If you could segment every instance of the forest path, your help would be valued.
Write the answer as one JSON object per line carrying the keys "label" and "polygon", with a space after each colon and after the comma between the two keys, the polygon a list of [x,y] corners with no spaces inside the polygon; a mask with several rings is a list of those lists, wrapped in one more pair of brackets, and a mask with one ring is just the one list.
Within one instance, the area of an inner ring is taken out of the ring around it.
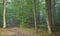
{"label": "forest path", "polygon": [[[14,28],[5,28],[5,29],[4,28],[0,28],[0,34],[1,34],[1,31],[3,35],[2,36],[36,36],[36,34],[37,34],[37,36],[48,36],[48,33],[47,32],[42,32],[41,30],[40,32],[36,33],[35,32],[26,32],[27,30],[24,31],[24,30],[22,30],[21,28],[14,27]],[[44,34],[43,33],[44,33]],[[0,36],[1,36],[1,35]]]}
{"label": "forest path", "polygon": [[[2,32],[3,36],[30,36],[32,35],[25,32],[18,28],[7,28],[5,29],[0,29],[0,32]],[[33,34],[33,36],[34,36],[34,35]]]}

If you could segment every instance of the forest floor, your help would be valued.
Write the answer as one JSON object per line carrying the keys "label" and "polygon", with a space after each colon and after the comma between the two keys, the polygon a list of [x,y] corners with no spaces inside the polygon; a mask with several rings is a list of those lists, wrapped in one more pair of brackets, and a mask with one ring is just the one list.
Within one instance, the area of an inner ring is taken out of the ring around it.
{"label": "forest floor", "polygon": [[24,32],[18,28],[6,28],[4,29],[0,28],[0,36],[28,36],[26,32]]}
{"label": "forest floor", "polygon": [[0,36],[35,36],[35,33],[34,32],[30,32],[30,33],[24,31],[19,28],[4,28],[6,29],[0,28]]}
{"label": "forest floor", "polygon": [[36,35],[37,34],[37,36],[44,36],[48,36],[48,33],[44,32],[43,33],[45,34],[42,34],[42,31],[39,32],[39,33],[35,33],[35,32],[30,31],[30,28],[29,31],[30,32],[25,32],[28,31],[28,30],[26,30],[18,28],[7,28],[3,29],[5,28],[0,28],[0,36],[36,36]]}
{"label": "forest floor", "polygon": [[55,30],[56,30],[55,35],[56,36],[60,36],[60,26],[57,26]]}

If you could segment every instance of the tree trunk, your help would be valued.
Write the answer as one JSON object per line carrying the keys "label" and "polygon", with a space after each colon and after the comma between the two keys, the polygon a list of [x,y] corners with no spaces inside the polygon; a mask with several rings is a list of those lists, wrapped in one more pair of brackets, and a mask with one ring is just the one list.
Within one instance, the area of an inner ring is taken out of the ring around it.
{"label": "tree trunk", "polygon": [[56,21],[55,14],[56,14],[55,9],[55,0],[51,0],[51,6],[52,18],[52,29],[54,32],[55,28]]}
{"label": "tree trunk", "polygon": [[35,32],[39,31],[37,29],[36,17],[36,0],[34,0],[34,20],[35,28]]}
{"label": "tree trunk", "polygon": [[52,32],[51,27],[52,29],[51,25],[52,27],[52,17],[51,6],[51,0],[46,0],[46,19],[48,27],[48,31],[50,35]]}
{"label": "tree trunk", "polygon": [[3,18],[3,28],[6,28],[6,0],[4,0],[4,7]]}

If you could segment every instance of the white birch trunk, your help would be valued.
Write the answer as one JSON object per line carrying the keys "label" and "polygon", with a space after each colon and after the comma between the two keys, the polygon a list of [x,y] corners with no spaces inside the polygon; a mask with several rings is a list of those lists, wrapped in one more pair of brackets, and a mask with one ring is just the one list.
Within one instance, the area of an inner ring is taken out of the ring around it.
{"label": "white birch trunk", "polygon": [[6,0],[4,0],[4,6],[3,17],[3,28],[6,28]]}

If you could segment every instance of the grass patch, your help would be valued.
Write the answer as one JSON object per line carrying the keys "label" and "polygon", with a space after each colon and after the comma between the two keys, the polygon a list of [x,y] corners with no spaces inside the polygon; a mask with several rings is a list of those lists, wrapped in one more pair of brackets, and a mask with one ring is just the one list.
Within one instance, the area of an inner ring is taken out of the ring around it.
{"label": "grass patch", "polygon": [[4,36],[4,32],[0,32],[0,36]]}
{"label": "grass patch", "polygon": [[34,30],[33,28],[19,28],[25,32],[31,33],[35,31]]}
{"label": "grass patch", "polygon": [[34,32],[36,31],[32,28],[20,28],[22,31],[30,33],[34,33],[31,35],[37,34],[37,36],[55,36],[54,33],[50,34],[49,35],[48,30],[44,29],[46,30],[42,29],[38,29],[38,33],[35,33]]}

